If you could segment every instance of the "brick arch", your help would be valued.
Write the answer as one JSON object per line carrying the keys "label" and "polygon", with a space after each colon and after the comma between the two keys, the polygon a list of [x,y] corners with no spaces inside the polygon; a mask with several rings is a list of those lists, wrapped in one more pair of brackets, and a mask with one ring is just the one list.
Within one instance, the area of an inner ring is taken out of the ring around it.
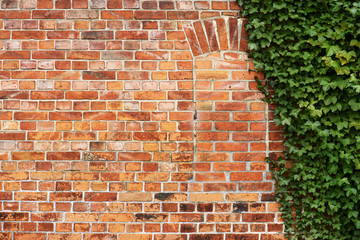
{"label": "brick arch", "polygon": [[248,36],[245,30],[244,23],[246,23],[246,20],[238,18],[232,17],[219,17],[217,18],[204,19],[196,21],[183,21],[183,28],[185,33],[191,50],[194,57],[213,52],[220,51],[240,51],[244,52],[248,49],[247,42]]}

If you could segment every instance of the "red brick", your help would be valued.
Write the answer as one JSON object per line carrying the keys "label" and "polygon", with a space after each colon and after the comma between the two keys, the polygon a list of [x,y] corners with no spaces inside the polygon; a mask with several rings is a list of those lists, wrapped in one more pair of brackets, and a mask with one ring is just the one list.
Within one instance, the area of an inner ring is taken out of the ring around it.
{"label": "red brick", "polygon": [[65,219],[66,221],[75,222],[83,222],[85,218],[87,222],[96,222],[99,218],[97,213],[66,213],[65,215]]}
{"label": "red brick", "polygon": [[46,240],[46,234],[44,233],[14,233],[14,239],[17,240],[24,240],[33,239],[42,240]]}
{"label": "red brick", "polygon": [[94,10],[67,10],[66,13],[66,18],[71,19],[96,19],[100,16],[99,15],[98,11]]}
{"label": "red brick", "polygon": [[256,240],[260,237],[259,236],[258,234],[227,234],[226,236],[226,240],[241,240],[239,239],[246,240]]}
{"label": "red brick", "polygon": [[0,39],[10,39],[10,31],[6,31],[2,30],[1,32],[0,30]]}
{"label": "red brick", "polygon": [[[216,19],[218,35],[219,37],[220,50],[225,50],[229,49],[227,35],[227,33],[225,21],[223,18],[219,18],[217,19]],[[220,2],[223,4],[227,4],[227,2]],[[215,2],[212,3],[215,4]],[[214,5],[213,6],[214,8]]]}
{"label": "red brick", "polygon": [[0,51],[0,58],[3,59],[30,59],[30,51]]}
{"label": "red brick", "polygon": [[139,100],[165,100],[166,98],[166,92],[160,91],[139,91],[134,93],[134,99]]}
{"label": "red brick", "polygon": [[194,22],[194,28],[196,32],[197,38],[199,39],[199,43],[203,54],[208,53],[210,51],[209,47],[205,34],[204,30],[202,26],[201,22],[197,21],[198,22]]}
{"label": "red brick", "polygon": [[0,140],[25,140],[26,136],[26,134],[24,133],[6,133],[2,132],[1,134],[0,132]]}
{"label": "red brick", "polygon": [[205,25],[206,32],[209,42],[209,44],[211,51],[218,51],[219,49],[219,48],[216,35],[215,30],[214,22],[210,20],[205,20],[204,23],[204,27]]}
{"label": "red brick", "polygon": [[150,119],[150,113],[144,112],[119,112],[118,115],[118,120],[123,121],[149,121]]}
{"label": "red brick", "polygon": [[[152,235],[148,234],[131,234],[131,238],[134,240],[150,240],[152,239]],[[120,234],[118,240],[126,240],[130,237],[129,236],[128,234]]]}
{"label": "red brick", "polygon": [[228,161],[229,159],[229,154],[225,153],[198,153],[197,156],[197,161]]}
{"label": "red brick", "polygon": [[134,140],[145,141],[165,141],[167,138],[167,134],[165,133],[159,133],[141,132],[135,132],[134,135]]}
{"label": "red brick", "polygon": [[102,120],[106,121],[111,120],[116,120],[116,113],[114,112],[85,112],[83,118],[83,119],[88,121],[90,120],[95,121]]}
{"label": "red brick", "polygon": [[100,221],[107,222],[129,222],[133,221],[133,214],[117,213],[105,213],[100,215]]}
{"label": "red brick", "polygon": [[247,112],[236,112],[238,113],[234,113],[233,119],[236,121],[264,121],[265,119],[265,113]]}
{"label": "red brick", "polygon": [[250,153],[251,152],[247,153],[234,153],[234,157],[233,155],[234,161],[264,161],[266,154],[264,153],[258,153],[254,152]]}
{"label": "red brick", "polygon": [[142,71],[140,72],[135,71],[129,72],[130,71],[125,72],[119,71],[118,70],[117,75],[118,80],[149,80],[149,73],[147,72]]}
{"label": "red brick", "polygon": [[199,19],[199,12],[195,11],[168,11],[167,14],[167,18],[171,20],[194,20]]}
{"label": "red brick", "polygon": [[133,12],[131,11],[127,11],[109,10],[105,10],[101,12],[101,18],[104,19],[132,19],[133,17]]}
{"label": "red brick", "polygon": [[12,34],[12,39],[45,39],[46,36],[44,31],[13,31]]}
{"label": "red brick", "polygon": [[188,25],[184,25],[184,30],[187,36],[190,46],[191,49],[195,57],[196,56],[201,55],[202,53],[200,49],[201,49],[200,45],[198,41],[195,33],[191,25],[190,24]]}
{"label": "red brick", "polygon": [[85,193],[85,201],[95,201],[100,202],[107,201],[105,202],[112,201],[116,201],[117,199],[117,193]]}
{"label": "red brick", "polygon": [[190,236],[190,240],[205,240],[209,239],[214,240],[221,240],[223,239],[223,235],[221,234],[191,234]]}
{"label": "red brick", "polygon": [[55,233],[51,233],[49,234],[48,235],[48,239],[51,240],[55,240],[68,239],[77,240],[81,240],[81,234],[69,234]]}
{"label": "red brick", "polygon": [[47,160],[80,160],[80,153],[78,152],[48,152],[47,155]]}
{"label": "red brick", "polygon": [[68,51],[67,54],[67,59],[78,60],[82,59],[89,60],[95,60],[100,59],[100,53],[96,51]]}
{"label": "red brick", "polygon": [[243,216],[243,221],[246,222],[270,222],[274,221],[275,215],[276,214],[262,213],[244,213]]}
{"label": "red brick", "polygon": [[237,132],[233,134],[233,140],[238,141],[256,141],[265,140],[266,136],[265,132]]}
{"label": "red brick", "polygon": [[92,132],[65,132],[63,136],[64,140],[95,140],[96,134]]}
{"label": "red brick", "polygon": [[27,138],[29,140],[61,140],[61,133],[59,132],[29,132]]}
{"label": "red brick", "polygon": [[107,3],[107,7],[111,9],[114,8],[120,8],[120,10],[123,6],[122,5],[122,0],[108,0]]}
{"label": "red brick", "polygon": [[66,91],[65,98],[68,99],[97,99],[98,97],[98,93],[95,91],[68,91],[67,93]]}
{"label": "red brick", "polygon": [[42,152],[12,152],[12,159],[15,160],[45,160],[45,154]]}
{"label": "red brick", "polygon": [[17,71],[12,73],[12,78],[15,79],[45,79],[45,72],[43,71]]}
{"label": "red brick", "polygon": [[166,19],[166,12],[164,11],[153,11],[137,10],[139,11],[135,11],[134,18],[137,19]]}
{"label": "red brick", "polygon": [[64,97],[64,92],[62,91],[32,91],[31,94],[31,99],[63,99]]}
{"label": "red brick", "polygon": [[119,158],[118,156],[119,161],[150,161],[152,159],[152,155],[149,153],[137,153],[125,152],[123,153],[119,153]]}
{"label": "red brick", "polygon": [[50,112],[49,115],[49,120],[67,121],[71,121],[82,120],[82,113],[80,112]]}
{"label": "red brick", "polygon": [[16,192],[15,195],[15,200],[20,201],[46,201],[47,199],[47,194],[42,192]]}
{"label": "red brick", "polygon": [[65,175],[65,180],[83,181],[85,180],[86,181],[95,180],[99,180],[99,175],[98,173],[88,172],[66,172]]}
{"label": "red brick", "polygon": [[225,141],[229,140],[229,135],[228,133],[214,132],[199,132],[197,136],[197,139],[200,141]]}
{"label": "red brick", "polygon": [[28,221],[29,219],[29,214],[25,212],[3,212],[1,213],[0,214],[0,219],[2,219],[2,221]]}
{"label": "red brick", "polygon": [[230,173],[230,180],[233,181],[259,181],[263,180],[263,173],[261,172],[233,172],[235,173]]}
{"label": "red brick", "polygon": [[148,32],[146,31],[117,31],[116,34],[115,38],[117,39],[132,40],[147,40],[148,38]]}
{"label": "red brick", "polygon": [[99,140],[105,140],[118,141],[122,141],[131,140],[132,138],[132,133],[128,132],[100,132],[99,135]]}

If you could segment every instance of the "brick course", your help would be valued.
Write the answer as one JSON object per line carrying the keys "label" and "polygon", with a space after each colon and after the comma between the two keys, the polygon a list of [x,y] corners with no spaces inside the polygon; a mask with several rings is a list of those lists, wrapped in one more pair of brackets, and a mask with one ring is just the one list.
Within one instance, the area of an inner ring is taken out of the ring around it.
{"label": "brick course", "polygon": [[263,79],[263,75],[253,71],[253,64],[247,55],[247,34],[244,28],[246,21],[239,14],[239,8],[235,1],[105,0],[1,0],[0,19],[0,203],[0,239],[8,240],[96,240],[126,240],[273,240],[284,239],[281,215],[275,202],[274,186],[265,157],[281,154],[282,146],[282,132],[272,121],[272,107],[261,101],[264,97],[257,89],[254,77]]}

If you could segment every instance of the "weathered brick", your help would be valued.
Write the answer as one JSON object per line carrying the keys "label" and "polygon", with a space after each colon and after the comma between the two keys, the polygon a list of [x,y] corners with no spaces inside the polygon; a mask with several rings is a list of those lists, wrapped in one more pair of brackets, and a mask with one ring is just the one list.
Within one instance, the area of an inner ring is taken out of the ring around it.
{"label": "weathered brick", "polygon": [[50,201],[55,201],[59,202],[64,201],[81,201],[83,197],[83,193],[79,192],[58,192],[54,193],[50,193]]}
{"label": "weathered brick", "polygon": [[112,201],[116,201],[117,199],[117,193],[85,193],[85,201],[95,201],[100,202],[107,201],[105,202]]}
{"label": "weathered brick", "polygon": [[65,220],[71,222],[94,222],[98,221],[99,218],[97,213],[66,213],[65,216]]}
{"label": "weathered brick", "polygon": [[258,234],[227,234],[226,236],[226,240],[237,240],[241,239],[248,240],[256,240],[260,237],[259,236]]}
{"label": "weathered brick", "polygon": [[164,11],[153,11],[137,10],[136,12],[135,10],[134,17],[136,19],[166,19],[166,12]]}
{"label": "weathered brick", "polygon": [[182,213],[180,214],[171,214],[170,221],[173,222],[203,222],[204,220],[204,216],[203,214],[191,213]]}
{"label": "weathered brick", "polygon": [[223,235],[219,234],[194,234],[190,235],[190,240],[204,240],[208,239],[215,240],[221,240],[223,239]]}
{"label": "weathered brick", "polygon": [[13,160],[45,160],[45,153],[41,152],[12,152],[11,156]]}
{"label": "weathered brick", "polygon": [[46,35],[47,34],[43,31],[13,31],[12,34],[12,38],[15,39],[45,39]]}
{"label": "weathered brick", "polygon": [[[267,145],[271,157],[281,156],[283,132],[272,122],[274,106],[262,102],[264,95],[258,91],[254,77],[264,78],[263,73],[254,72],[254,64],[246,52],[248,36],[244,27],[246,20],[238,19],[240,9],[235,1],[113,0],[3,0],[1,4],[0,18],[4,19],[0,36],[3,41],[0,52],[1,68],[0,117],[2,121],[0,135],[1,185],[0,200],[4,201],[0,218],[2,222],[0,239],[47,239],[51,240],[70,239],[154,240],[216,239],[284,239],[279,206],[275,201],[274,185],[265,160]],[[271,121],[267,128],[266,118]],[[264,112],[269,109],[268,118]]]}
{"label": "weathered brick", "polygon": [[98,97],[98,92],[94,91],[69,91],[65,93],[65,98],[68,99],[97,99]]}
{"label": "weathered brick", "polygon": [[135,174],[133,173],[122,173],[112,172],[108,172],[106,173],[102,173],[101,176],[101,180],[104,181],[133,181],[134,179]]}
{"label": "weathered brick", "polygon": [[29,213],[25,212],[3,212],[1,213],[0,214],[0,220],[4,222],[7,221],[28,221],[29,219]]}
{"label": "weathered brick", "polygon": [[128,51],[107,51],[102,53],[102,58],[100,59],[107,60],[129,60],[133,59],[133,53]]}
{"label": "weathered brick", "polygon": [[94,10],[67,10],[66,13],[66,18],[71,19],[93,19],[98,18],[99,14],[98,11]]}
{"label": "weathered brick", "polygon": [[26,134],[24,133],[18,132],[20,133],[1,133],[0,131],[0,140],[25,140],[26,136]]}
{"label": "weathered brick", "polygon": [[137,176],[137,180],[140,181],[165,181],[169,180],[170,176],[170,174],[168,173],[138,173]]}
{"label": "weathered brick", "polygon": [[147,40],[148,38],[148,32],[146,31],[117,31],[116,34],[115,38],[117,39],[130,40]]}
{"label": "weathered brick", "polygon": [[195,11],[168,11],[167,14],[167,18],[171,20],[194,20],[199,19],[199,12]]}
{"label": "weathered brick", "polygon": [[96,173],[88,172],[66,172],[65,175],[65,180],[73,180],[77,181],[88,180],[88,181],[93,180],[98,180],[99,178],[99,174],[95,172]]}
{"label": "weathered brick", "polygon": [[77,240],[81,240],[81,234],[71,234],[55,233],[50,233],[52,234],[48,234],[48,239],[51,240],[55,240],[68,239]]}
{"label": "weathered brick", "polygon": [[14,239],[19,240],[35,239],[42,240],[46,240],[46,234],[44,233],[15,233],[14,235]]}
{"label": "weathered brick", "polygon": [[47,160],[79,160],[80,158],[80,153],[78,152],[48,152],[47,155]]}
{"label": "weathered brick", "polygon": [[121,202],[148,202],[152,201],[152,194],[150,193],[145,193],[141,192],[137,193],[132,193],[128,192],[130,193],[119,193],[118,196],[118,201]]}
{"label": "weathered brick", "polygon": [[63,99],[64,97],[64,92],[62,91],[32,91],[31,94],[31,99]]}
{"label": "weathered brick", "polygon": [[65,11],[63,10],[33,10],[33,19],[64,19],[65,17]]}
{"label": "weathered brick", "polygon": [[100,59],[100,52],[94,51],[68,51],[67,54],[67,59],[78,60],[84,59],[87,60],[95,60]]}
{"label": "weathered brick", "polygon": [[133,221],[134,217],[133,214],[119,213],[105,213],[100,215],[100,221],[105,222],[129,222]]}
{"label": "weathered brick", "polygon": [[17,71],[12,73],[12,78],[15,79],[45,79],[45,72],[43,71]]}
{"label": "weathered brick", "polygon": [[47,38],[50,39],[79,39],[80,33],[76,31],[50,31],[48,32],[47,33]]}
{"label": "weathered brick", "polygon": [[42,192],[16,192],[15,195],[15,200],[20,201],[46,201],[47,199],[47,194]]}

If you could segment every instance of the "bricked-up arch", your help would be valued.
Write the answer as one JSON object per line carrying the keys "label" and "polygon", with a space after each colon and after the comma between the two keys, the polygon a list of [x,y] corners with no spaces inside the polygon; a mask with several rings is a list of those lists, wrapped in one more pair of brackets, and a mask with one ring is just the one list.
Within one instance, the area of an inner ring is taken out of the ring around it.
{"label": "bricked-up arch", "polygon": [[272,240],[283,239],[281,220],[277,205],[274,201],[273,184],[263,157],[282,148],[278,130],[272,122],[271,112],[261,100],[264,96],[257,90],[254,76],[263,77],[260,73],[249,72],[254,66],[246,54],[247,40],[243,19],[238,18],[239,8],[234,1],[112,0],[2,0],[0,14],[0,69],[0,123],[0,202],[0,239],[81,240],[108,239],[161,240]]}
{"label": "bricked-up arch", "polygon": [[[257,222],[257,224],[250,224],[249,232],[263,232],[282,231],[281,216],[276,213],[278,204],[274,204],[273,184],[265,158],[271,154],[281,151],[281,134],[272,121],[272,112],[268,105],[263,101],[264,95],[258,91],[255,76],[263,80],[263,74],[254,71],[253,62],[248,58],[247,51],[248,47],[247,42],[248,37],[244,26],[246,19],[230,17],[218,17],[195,21],[183,21],[183,28],[193,56],[194,76],[194,113],[196,117],[194,121],[195,131],[195,181],[193,189],[195,193],[190,196],[190,201],[197,202],[218,202],[224,199],[226,203],[233,203],[232,214],[226,213],[227,221],[233,222],[233,231],[246,231],[246,222]],[[283,235],[262,235],[260,239],[281,239]],[[240,216],[235,214],[239,212],[243,214]],[[219,193],[224,193],[222,197]]]}

